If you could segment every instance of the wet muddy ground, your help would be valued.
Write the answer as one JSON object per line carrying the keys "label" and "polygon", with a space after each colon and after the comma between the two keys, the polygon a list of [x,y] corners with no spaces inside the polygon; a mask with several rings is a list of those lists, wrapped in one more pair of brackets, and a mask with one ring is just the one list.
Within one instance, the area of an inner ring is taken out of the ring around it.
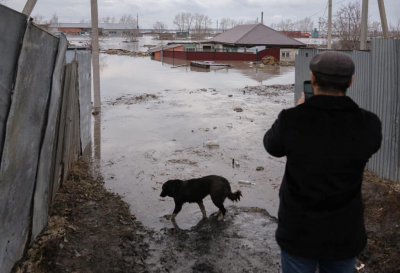
{"label": "wet muddy ground", "polygon": [[[266,209],[276,217],[278,200],[278,189],[283,172],[285,160],[268,156],[263,147],[262,140],[265,133],[282,109],[293,105],[293,85],[269,87],[264,86],[227,90],[204,88],[192,90],[164,90],[155,94],[124,95],[106,99],[101,116],[96,117],[95,127],[101,128],[98,135],[101,152],[101,159],[98,163],[107,188],[121,195],[125,201],[131,205],[131,210],[145,225],[158,230],[172,225],[164,217],[172,212],[174,205],[172,198],[160,198],[161,187],[164,182],[171,179],[187,179],[214,174],[223,176],[229,180],[233,190],[242,189],[243,198],[239,205],[246,207],[258,207]],[[201,217],[201,212],[196,205],[185,205],[176,219],[181,228],[187,229],[197,224]],[[214,212],[216,208],[212,203],[210,198],[205,198],[205,206],[208,213]],[[255,184],[250,186],[239,184],[239,180],[249,181]],[[209,147],[205,145],[210,141],[217,142],[218,146]]]}
{"label": "wet muddy ground", "polygon": [[[66,183],[62,185],[50,210],[49,225],[28,249],[24,257],[15,267],[13,272],[73,272],[77,273],[90,272],[208,272],[280,272],[279,249],[274,239],[274,234],[276,227],[276,219],[265,210],[258,208],[229,207],[225,220],[221,222],[212,217],[201,221],[188,230],[176,230],[164,228],[160,231],[155,231],[142,225],[129,211],[127,204],[118,196],[106,190],[101,178],[93,178],[86,163],[80,161],[74,167]],[[366,228],[368,236],[368,245],[357,261],[357,268],[353,272],[378,273],[398,273],[400,266],[399,256],[400,250],[399,222],[400,196],[400,188],[398,183],[380,179],[366,171],[363,186],[363,196],[365,207]]]}

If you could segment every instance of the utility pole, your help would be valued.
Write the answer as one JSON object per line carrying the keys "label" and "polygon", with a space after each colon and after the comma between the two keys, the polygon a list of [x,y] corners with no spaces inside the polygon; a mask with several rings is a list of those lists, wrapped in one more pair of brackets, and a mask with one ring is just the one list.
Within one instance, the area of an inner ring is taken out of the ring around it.
{"label": "utility pole", "polygon": [[217,28],[216,33],[218,33],[218,19],[217,22]]}
{"label": "utility pole", "polygon": [[331,40],[332,36],[331,37],[332,27],[332,0],[328,0],[328,30],[327,45],[328,49],[330,49],[332,48],[331,44]]}
{"label": "utility pole", "polygon": [[98,35],[99,37],[98,24],[98,11],[97,0],[91,0],[91,9],[92,41],[92,55],[93,75],[93,79],[94,101],[94,112],[100,112],[101,110],[100,84],[99,58],[99,40]]}
{"label": "utility pole", "polygon": [[360,46],[360,50],[367,50],[367,38],[368,20],[368,0],[363,0],[362,5],[362,10],[361,27]]}
{"label": "utility pole", "polygon": [[261,12],[261,24],[263,24],[263,12]]}
{"label": "utility pole", "polygon": [[389,38],[389,34],[387,20],[386,15],[385,8],[383,0],[378,0],[379,9],[381,21],[382,30],[383,32],[384,38]]}
{"label": "utility pole", "polygon": [[22,13],[28,16],[29,18],[36,4],[37,0],[27,0],[26,5],[25,5],[23,10]]}

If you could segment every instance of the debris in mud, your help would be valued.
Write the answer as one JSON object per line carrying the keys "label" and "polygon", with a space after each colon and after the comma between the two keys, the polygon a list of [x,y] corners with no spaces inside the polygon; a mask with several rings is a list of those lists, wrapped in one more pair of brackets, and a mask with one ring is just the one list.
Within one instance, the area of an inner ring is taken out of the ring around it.
{"label": "debris in mud", "polygon": [[171,159],[167,161],[168,163],[179,164],[184,164],[196,166],[199,164],[197,162],[186,159]]}
{"label": "debris in mud", "polygon": [[243,109],[239,107],[236,107],[235,106],[234,111],[239,112],[243,112]]}
{"label": "debris in mud", "polygon": [[291,85],[273,85],[265,86],[267,85],[251,86],[247,86],[244,88],[237,90],[240,92],[246,93],[246,91],[250,94],[256,94],[260,96],[265,96],[272,101],[283,105],[293,105],[293,101],[292,98],[288,99],[286,95],[290,94],[294,94],[294,84],[289,84]]}
{"label": "debris in mud", "polygon": [[112,100],[110,100],[104,101],[109,105],[118,105],[122,104],[129,105],[143,103],[152,100],[156,100],[159,98],[158,96],[153,94],[149,94],[145,93],[146,94],[138,95],[129,95],[118,97]]}
{"label": "debris in mud", "polygon": [[369,273],[376,272],[387,272],[400,273],[400,267],[400,183],[395,182],[380,178],[369,172],[365,171],[362,189],[362,194],[364,202],[364,216],[368,242],[366,247],[359,257],[359,262],[366,265],[361,272]]}
{"label": "debris in mud", "polygon": [[219,147],[219,142],[216,140],[212,141],[211,140],[207,141],[207,142],[203,144],[203,146],[211,148],[214,147]]}
{"label": "debris in mud", "polygon": [[[228,206],[224,221],[218,221],[216,217],[211,216],[207,219],[199,221],[197,225],[188,230],[179,230],[163,229],[160,237],[150,249],[150,253],[154,258],[145,260],[151,268],[151,272],[230,272],[234,273],[245,272],[280,272],[280,252],[279,247],[275,241],[276,220],[266,210],[258,208],[244,208]],[[160,252],[160,244],[164,245]],[[179,215],[177,221],[179,226]],[[163,216],[162,220],[167,222]]]}
{"label": "debris in mud", "polygon": [[102,180],[94,179],[89,173],[89,166],[80,159],[72,170],[67,181],[62,186],[56,196],[55,200],[50,209],[49,222],[47,227],[36,239],[28,249],[25,256],[14,268],[14,272],[136,272],[143,272],[148,270],[143,262],[148,256],[149,249],[146,237],[151,237],[153,232],[146,229],[130,214],[129,207],[120,197],[104,189]]}
{"label": "debris in mud", "polygon": [[256,171],[263,171],[264,169],[264,167],[260,166],[256,168]]}

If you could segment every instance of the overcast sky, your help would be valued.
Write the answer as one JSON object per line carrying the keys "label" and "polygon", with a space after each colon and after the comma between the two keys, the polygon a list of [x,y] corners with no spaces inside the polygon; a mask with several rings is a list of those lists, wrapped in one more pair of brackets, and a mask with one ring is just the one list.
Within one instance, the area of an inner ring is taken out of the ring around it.
{"label": "overcast sky", "polygon": [[[213,19],[213,24],[216,28],[216,21],[224,17],[228,17],[236,19],[253,20],[260,16],[261,11],[264,11],[264,21],[267,25],[281,21],[283,19],[290,19],[293,21],[298,21],[310,16],[315,15],[312,18],[316,24],[318,17],[327,17],[327,11],[325,12],[328,0],[98,0],[99,12],[99,17],[112,16],[119,17],[126,13],[133,15],[139,14],[139,23],[141,28],[150,28],[155,21],[163,21],[167,23],[170,28],[174,28],[172,23],[174,15],[180,12],[204,13]],[[59,22],[78,22],[82,19],[90,19],[90,0],[38,0],[32,15],[41,14],[48,20],[55,11],[59,18]],[[397,21],[400,17],[400,0],[384,0],[386,8],[388,22],[393,21]],[[371,20],[380,20],[377,0],[369,0],[369,12],[371,15]],[[7,0],[7,5],[12,8],[21,12],[27,0]],[[357,0],[333,0],[333,12],[344,3],[353,2]]]}

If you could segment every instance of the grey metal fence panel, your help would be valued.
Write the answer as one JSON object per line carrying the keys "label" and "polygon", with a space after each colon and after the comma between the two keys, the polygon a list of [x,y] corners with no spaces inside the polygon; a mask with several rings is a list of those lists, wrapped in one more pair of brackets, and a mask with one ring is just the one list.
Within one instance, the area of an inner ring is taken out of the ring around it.
{"label": "grey metal fence panel", "polygon": [[6,123],[11,103],[11,94],[13,86],[13,83],[21,41],[24,33],[27,20],[27,16],[23,14],[19,13],[0,4],[0,79],[0,160],[2,154],[4,142]]}
{"label": "grey metal fence panel", "polygon": [[75,105],[75,100],[77,94],[76,89],[77,69],[77,65],[76,61],[72,61],[68,66],[70,70],[69,78],[70,78],[69,82],[70,83],[66,82],[66,87],[68,90],[67,101],[66,105],[67,105],[65,122],[64,131],[64,139],[62,149],[63,149],[62,156],[62,171],[61,182],[65,181],[67,178],[69,168],[70,169],[72,162],[71,158],[75,151],[74,140],[74,127],[75,121],[74,117]]}
{"label": "grey metal fence panel", "polygon": [[58,131],[58,127],[60,116],[60,108],[62,93],[62,86],[64,73],[65,54],[68,46],[68,42],[64,35],[61,35],[59,43],[57,56],[52,79],[52,85],[46,130],[43,142],[41,149],[35,190],[33,210],[33,217],[31,241],[33,241],[40,232],[46,227],[48,219],[49,197],[49,190],[50,186],[53,182],[56,151],[56,143]]}
{"label": "grey metal fence panel", "polygon": [[76,50],[74,49],[69,49],[68,51],[67,49],[66,56],[66,64],[68,64],[72,62],[75,58]]}
{"label": "grey metal fence panel", "polygon": [[80,126],[80,132],[81,138],[80,137],[82,152],[83,153],[91,141],[91,51],[78,51],[77,55],[78,63],[78,74],[79,92]]}
{"label": "grey metal fence panel", "polygon": [[30,213],[39,155],[51,85],[52,76],[59,39],[33,25],[29,24],[26,30],[21,53],[19,58],[16,84],[7,124],[6,135],[0,172],[0,272],[9,272],[16,261],[22,257],[30,226]]}
{"label": "grey metal fence panel", "polygon": [[64,74],[63,91],[60,115],[57,141],[56,148],[55,165],[53,183],[50,187],[50,196],[52,202],[55,197],[57,191],[62,181],[63,163],[63,148],[65,136],[64,131],[65,131],[66,115],[68,107],[69,87],[71,83],[71,77],[72,65],[68,63],[65,67]]}
{"label": "grey metal fence panel", "polygon": [[[374,39],[372,43],[371,51],[342,51],[350,56],[355,63],[356,69],[353,86],[348,90],[348,95],[363,108],[377,114],[380,118],[382,122],[383,141],[380,151],[371,158],[367,166],[368,169],[374,172],[379,176],[400,182],[400,123],[399,125],[400,112],[400,40],[396,39]],[[296,58],[295,70],[295,99],[298,100],[303,90],[303,82],[310,79],[309,70],[309,65],[311,58],[322,50],[306,49],[300,49],[299,54]]]}
{"label": "grey metal fence panel", "polygon": [[368,106],[370,92],[371,80],[370,74],[371,64],[370,52],[360,51],[355,51],[348,55],[353,59],[356,68],[354,76],[354,81],[351,87],[348,89],[347,93],[361,108],[369,109],[369,104]]}
{"label": "grey metal fence panel", "polygon": [[399,132],[398,121],[400,113],[399,110],[399,56],[399,40],[391,39],[374,39],[372,43],[371,62],[371,79],[370,110],[378,115],[382,122],[382,129],[383,137],[382,146],[379,152],[373,157],[368,166],[368,168],[380,176],[388,179],[400,181],[398,176],[399,168]]}

